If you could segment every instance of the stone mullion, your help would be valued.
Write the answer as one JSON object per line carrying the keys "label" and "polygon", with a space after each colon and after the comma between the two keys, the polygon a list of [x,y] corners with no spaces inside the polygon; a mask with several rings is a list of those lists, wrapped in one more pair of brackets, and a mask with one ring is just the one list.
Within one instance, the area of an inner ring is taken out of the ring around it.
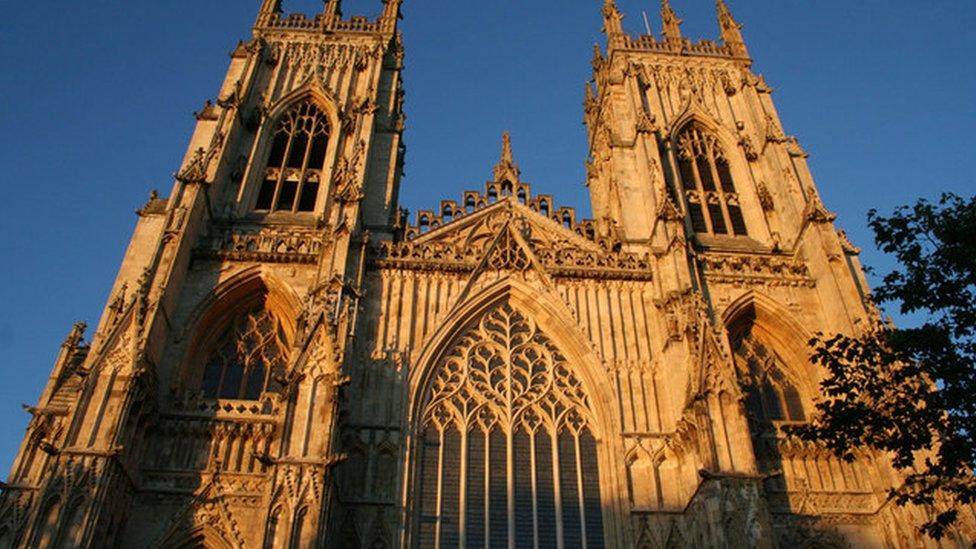
{"label": "stone mullion", "polygon": [[558,439],[558,427],[554,422],[550,433],[551,455],[553,479],[554,502],[557,544],[557,549],[565,549],[561,492],[561,480],[559,464],[560,461]]}
{"label": "stone mullion", "polygon": [[587,536],[586,525],[585,496],[581,458],[581,453],[579,439],[579,433],[574,433],[574,445],[576,469],[576,475],[581,531],[582,549],[587,549],[588,541]]}
{"label": "stone mullion", "polygon": [[468,447],[468,431],[467,418],[462,418],[462,424],[460,427],[460,467],[458,488],[459,492],[458,530],[459,548],[465,549],[466,545],[466,502]]}
{"label": "stone mullion", "polygon": [[507,492],[506,497],[508,522],[507,523],[509,547],[515,548],[515,527],[514,460],[514,432],[515,412],[513,402],[514,398],[512,386],[513,371],[511,323],[508,324],[509,331],[506,335],[507,341],[506,349],[504,351],[507,368],[507,381],[506,385],[507,395],[507,424],[502,426],[505,431],[506,443],[506,486]]}
{"label": "stone mullion", "polygon": [[[272,213],[277,210],[279,196],[284,183],[288,160],[294,143],[295,131],[294,122],[289,123],[288,136],[288,140],[280,166],[278,168],[278,174],[275,189],[269,209]],[[271,127],[273,131],[269,134],[270,142],[273,146],[274,137],[277,132],[274,126]]]}
{"label": "stone mullion", "polygon": [[483,483],[484,481],[483,498],[484,498],[482,519],[484,524],[484,549],[490,549],[490,530],[490,474],[491,470],[490,451],[490,438],[491,429],[484,431],[483,459],[484,467]]}
{"label": "stone mullion", "polygon": [[535,442],[535,432],[528,432],[530,448],[531,484],[532,499],[533,541],[533,545],[534,549],[539,549],[538,501],[537,474],[537,460]]}
{"label": "stone mullion", "polygon": [[443,427],[438,429],[439,440],[438,455],[437,489],[436,505],[435,540],[435,549],[440,549],[441,539],[441,528],[443,521],[443,511],[442,506],[443,500],[444,452],[445,440]]}
{"label": "stone mullion", "polygon": [[[714,226],[708,206],[708,200],[707,193],[703,186],[702,176],[699,170],[697,159],[698,153],[692,149],[689,161],[691,165],[695,180],[694,182],[699,199],[699,203],[702,209],[702,213],[706,224],[706,229],[708,233],[715,235]],[[677,177],[681,178],[680,169]],[[682,179],[682,187],[684,187],[684,182]],[[692,138],[697,140],[697,135]]]}
{"label": "stone mullion", "polygon": [[[723,183],[719,175],[717,168],[717,158],[716,143],[713,142],[707,145],[708,159],[709,167],[712,174],[712,179],[716,187],[716,194],[718,198],[726,228],[727,234],[731,235],[735,234],[728,208],[727,192],[723,189]],[[729,168],[731,172],[731,162]],[[733,189],[734,189],[734,181],[733,179]],[[733,190],[733,193],[737,192]]]}

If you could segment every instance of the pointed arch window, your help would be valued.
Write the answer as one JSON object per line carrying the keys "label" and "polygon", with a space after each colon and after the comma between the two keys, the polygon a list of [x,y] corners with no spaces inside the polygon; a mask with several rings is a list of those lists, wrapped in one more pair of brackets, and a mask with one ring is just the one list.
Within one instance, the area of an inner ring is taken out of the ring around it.
{"label": "pointed arch window", "polygon": [[746,380],[747,397],[746,404],[749,415],[755,422],[766,423],[778,421],[801,422],[807,420],[799,390],[786,374],[786,368],[781,358],[751,335],[740,338],[735,347],[736,360],[740,372]]}
{"label": "pointed arch window", "polygon": [[329,137],[328,119],[310,100],[297,105],[283,115],[272,137],[269,155],[254,210],[262,211],[309,212],[314,211],[323,173]]}
{"label": "pointed arch window", "polygon": [[571,365],[532,321],[506,304],[495,308],[461,334],[437,366],[427,391],[416,452],[414,497],[416,513],[413,540],[414,547],[564,547],[604,547],[602,508],[596,438],[591,430],[590,403]]}
{"label": "pointed arch window", "polygon": [[733,179],[729,161],[717,138],[696,124],[691,124],[681,131],[677,140],[677,151],[679,172],[682,188],[694,231],[700,233],[743,236],[748,234]]}
{"label": "pointed arch window", "polygon": [[203,382],[204,398],[259,400],[264,392],[280,392],[281,386],[279,381],[285,373],[287,345],[282,324],[267,310],[263,308],[249,311],[236,317],[229,323],[209,354],[204,371]]}

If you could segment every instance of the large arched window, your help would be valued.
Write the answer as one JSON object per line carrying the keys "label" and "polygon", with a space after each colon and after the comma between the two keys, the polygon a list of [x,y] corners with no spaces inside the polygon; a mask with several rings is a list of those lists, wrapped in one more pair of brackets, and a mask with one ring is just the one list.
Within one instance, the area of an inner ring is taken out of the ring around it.
{"label": "large arched window", "polygon": [[504,303],[489,312],[457,338],[437,365],[426,392],[416,457],[414,491],[416,515],[414,547],[505,547],[603,547],[604,539],[596,439],[592,433],[589,401],[572,366],[530,319]]}
{"label": "large arched window", "polygon": [[690,124],[681,131],[677,140],[677,150],[678,164],[682,188],[694,231],[700,233],[708,233],[718,235],[746,235],[747,231],[733,179],[729,161],[717,138],[696,124]]}
{"label": "large arched window", "polygon": [[[784,470],[784,462],[780,449],[780,441],[783,435],[780,425],[786,422],[800,422],[806,419],[803,403],[797,385],[788,375],[786,363],[776,352],[753,333],[755,325],[749,322],[740,326],[732,341],[736,365],[745,394],[745,406],[757,466],[760,472],[769,474]],[[783,477],[776,477],[767,484],[767,489],[777,493],[785,490]]]}
{"label": "large arched window", "polygon": [[282,324],[271,312],[262,307],[248,310],[230,321],[216,342],[207,358],[203,379],[203,391],[206,398],[258,400],[264,392],[277,392],[281,390],[280,380],[285,372],[287,344]]}
{"label": "large arched window", "polygon": [[779,356],[747,332],[735,342],[735,355],[738,368],[744,379],[747,392],[747,412],[753,421],[761,423],[780,421],[801,422],[807,420],[799,391],[794,383],[787,377],[785,364]]}
{"label": "large arched window", "polygon": [[323,172],[329,136],[328,122],[325,115],[309,100],[297,105],[283,115],[273,136],[266,168],[255,206],[258,211],[314,212]]}

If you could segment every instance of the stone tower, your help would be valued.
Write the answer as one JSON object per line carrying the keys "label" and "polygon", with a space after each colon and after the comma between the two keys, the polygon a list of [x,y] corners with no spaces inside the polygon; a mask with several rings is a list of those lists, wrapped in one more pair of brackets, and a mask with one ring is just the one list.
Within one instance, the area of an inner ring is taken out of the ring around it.
{"label": "stone tower", "polygon": [[613,0],[602,5],[607,49],[596,48],[584,105],[590,148],[586,174],[595,220],[585,220],[524,182],[506,133],[497,165],[482,188],[409,217],[396,204],[404,151],[398,0],[385,0],[378,18],[342,17],[339,0],[328,0],[315,18],[282,14],[280,0],[263,0],[251,40],[236,47],[220,95],[197,113],[197,127],[169,198],[154,196],[144,206],[104,314],[86,343],[84,325],[74,326],[63,346],[0,499],[0,547],[582,547],[915,547],[933,544],[914,533],[923,511],[893,507],[884,493],[895,474],[873,456],[843,464],[821,448],[788,440],[782,429],[811,413],[821,374],[807,359],[806,342],[814,331],[857,333],[876,321],[856,252],[819,199],[801,146],[783,131],[765,81],[754,72],[739,26],[721,0],[717,4],[722,43],[686,40],[667,0],[662,5],[662,37],[628,35]]}
{"label": "stone tower", "polygon": [[217,99],[202,106],[184,161],[168,199],[153,195],[143,208],[104,313],[87,343],[83,343],[84,325],[77,325],[68,337],[36,409],[3,496],[0,546],[183,547],[308,547],[326,535],[326,518],[334,502],[332,474],[342,457],[334,447],[338,392],[349,380],[342,370],[356,324],[370,240],[390,240],[397,217],[397,192],[403,154],[402,46],[397,31],[400,0],[386,0],[377,19],[343,18],[338,0],[330,0],[314,18],[283,14],[280,0],[262,1],[250,41],[237,45]]}

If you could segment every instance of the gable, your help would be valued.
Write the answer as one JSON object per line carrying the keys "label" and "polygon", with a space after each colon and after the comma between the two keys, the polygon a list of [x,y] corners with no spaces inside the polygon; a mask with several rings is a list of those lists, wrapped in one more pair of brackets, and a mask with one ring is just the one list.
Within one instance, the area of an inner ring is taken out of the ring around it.
{"label": "gable", "polygon": [[[523,270],[531,263],[536,263],[552,277],[605,277],[642,280],[651,278],[650,263],[647,257],[608,249],[604,246],[586,238],[522,204],[514,197],[507,197],[483,209],[456,219],[428,232],[402,242],[385,242],[375,263],[382,268],[460,272],[474,271],[488,258],[484,268],[495,270]],[[510,255],[499,255],[496,242],[511,242]],[[505,231],[513,231],[518,237],[513,239]],[[522,258],[520,254],[526,254],[534,259]]]}

